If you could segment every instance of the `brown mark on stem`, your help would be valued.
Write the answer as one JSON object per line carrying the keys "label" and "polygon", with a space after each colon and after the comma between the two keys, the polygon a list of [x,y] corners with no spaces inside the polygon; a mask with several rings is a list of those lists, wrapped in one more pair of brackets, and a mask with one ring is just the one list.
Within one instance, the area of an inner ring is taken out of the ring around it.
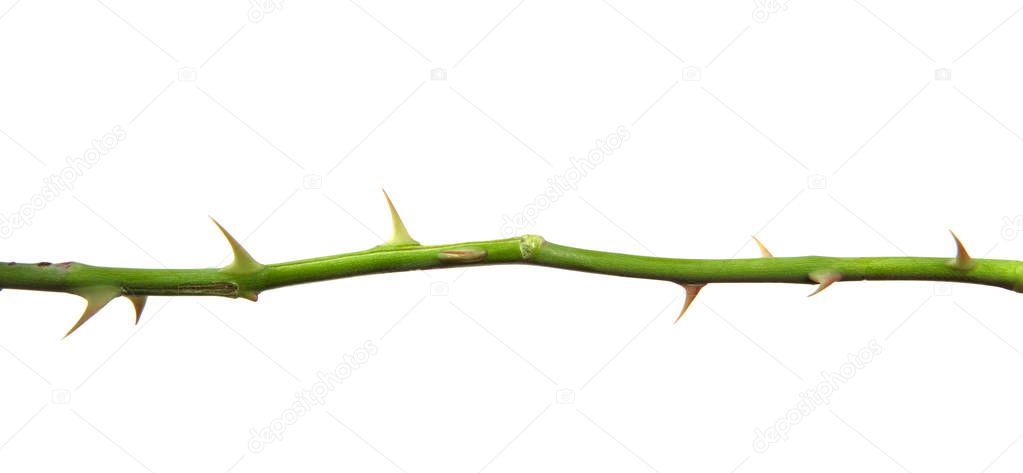
{"label": "brown mark on stem", "polygon": [[210,283],[186,284],[173,287],[155,287],[135,286],[123,288],[123,293],[130,295],[173,296],[217,296],[234,298],[239,297],[239,286],[231,282],[214,282]]}
{"label": "brown mark on stem", "polygon": [[470,263],[474,263],[482,261],[487,258],[487,250],[476,248],[462,248],[460,249],[446,250],[442,251],[438,254],[438,258],[441,262],[450,263],[460,263],[465,264]]}

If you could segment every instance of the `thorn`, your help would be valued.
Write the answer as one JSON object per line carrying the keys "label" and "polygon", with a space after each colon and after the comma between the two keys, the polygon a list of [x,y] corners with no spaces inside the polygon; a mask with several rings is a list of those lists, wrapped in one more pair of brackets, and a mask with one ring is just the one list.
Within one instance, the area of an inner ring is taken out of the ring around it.
{"label": "thorn", "polygon": [[136,326],[140,322],[141,316],[147,301],[147,296],[136,296],[130,295],[125,297],[130,300],[133,305],[135,309],[136,315]]}
{"label": "thorn", "polygon": [[100,286],[76,290],[78,291],[72,292],[86,300],[87,306],[83,314],[78,321],[67,333],[64,338],[67,338],[104,307],[112,300],[122,294],[120,288],[109,286]]}
{"label": "thorn", "polygon": [[758,247],[760,251],[762,257],[766,258],[770,258],[774,257],[772,253],[768,250],[756,236],[750,236],[754,241]]}
{"label": "thorn", "polygon": [[808,278],[820,285],[809,295],[806,297],[810,297],[819,293],[828,288],[833,283],[841,281],[842,277],[840,273],[829,270],[825,270],[821,271],[814,271],[809,273]]}
{"label": "thorn", "polygon": [[393,226],[393,232],[390,240],[386,242],[384,246],[391,246],[420,245],[420,243],[412,238],[387,193],[385,189],[383,192],[391,214]]}
{"label": "thorn", "polygon": [[679,315],[674,323],[678,323],[691,305],[700,291],[707,283],[697,284],[688,284],[682,283],[682,285],[685,290],[685,299],[683,307]]}
{"label": "thorn", "polygon": [[950,230],[949,231],[954,239],[957,247],[957,252],[954,260],[950,262],[951,266],[956,269],[965,271],[973,268],[976,264],[972,257],[967,252],[964,246],[955,233]]}
{"label": "thorn", "polygon": [[234,259],[232,263],[221,270],[222,272],[232,274],[250,274],[258,272],[265,267],[256,261],[228,231],[215,219],[210,217],[213,222],[227,239],[233,251]]}
{"label": "thorn", "polygon": [[239,297],[246,299],[253,302],[258,302],[258,299],[259,293],[254,291],[244,291],[239,294]]}

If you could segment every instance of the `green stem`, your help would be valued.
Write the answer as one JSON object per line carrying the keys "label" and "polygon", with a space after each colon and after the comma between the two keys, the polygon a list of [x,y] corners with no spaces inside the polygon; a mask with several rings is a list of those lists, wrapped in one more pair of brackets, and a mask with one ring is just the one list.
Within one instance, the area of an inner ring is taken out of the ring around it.
{"label": "green stem", "polygon": [[423,246],[410,236],[389,196],[384,192],[392,219],[393,234],[386,244],[365,251],[269,265],[257,262],[225,228],[213,220],[232,248],[235,261],[222,268],[198,269],[146,269],[99,267],[78,263],[38,264],[0,263],[0,288],[72,293],[87,301],[84,313],[68,333],[73,333],[114,298],[126,296],[134,305],[138,322],[149,296],[216,296],[256,300],[262,291],[288,286],[372,274],[476,265],[525,264],[626,277],[670,281],[681,285],[686,291],[680,319],[705,284],[712,283],[762,282],[819,284],[815,294],[840,280],[921,280],[959,282],[994,286],[1023,292],[1023,262],[1004,260],[972,259],[953,233],[957,251],[954,258],[902,257],[843,258],[813,256],[776,258],[754,237],[763,257],[755,259],[677,259],[640,256],[581,249],[546,242],[542,237],[531,235],[508,239],[430,246]]}
{"label": "green stem", "polygon": [[815,284],[821,281],[813,275],[823,273],[840,276],[840,280],[917,280],[959,282],[994,286],[1023,292],[1023,262],[1006,260],[974,259],[969,269],[958,269],[949,258],[923,257],[829,257],[815,256],[742,259],[678,259],[640,256],[581,249],[549,243],[536,235],[516,238],[433,246],[382,246],[366,251],[256,267],[250,271],[230,271],[226,269],[144,269],[99,267],[79,263],[33,264],[0,263],[0,288],[74,293],[81,295],[94,287],[115,288],[124,296],[203,296],[244,297],[252,299],[262,291],[293,285],[372,274],[462,266],[524,264],[627,277],[669,281],[684,284],[769,282]]}
{"label": "green stem", "polygon": [[581,249],[547,243],[531,263],[544,266],[637,278],[654,279],[693,284],[712,283],[791,283],[818,284],[810,276],[816,272],[832,272],[840,275],[842,281],[863,280],[908,280],[956,282],[995,286],[1023,292],[1023,262],[1007,260],[974,259],[975,265],[968,270],[955,269],[951,258],[927,257],[834,257],[814,256],[741,259],[678,259],[638,256]]}

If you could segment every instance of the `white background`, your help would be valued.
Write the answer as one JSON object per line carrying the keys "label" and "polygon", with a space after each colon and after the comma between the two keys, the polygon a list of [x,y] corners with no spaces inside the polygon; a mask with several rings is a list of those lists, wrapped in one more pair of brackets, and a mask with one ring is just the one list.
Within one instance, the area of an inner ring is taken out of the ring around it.
{"label": "white background", "polygon": [[[507,218],[528,213],[530,223],[514,230],[577,246],[663,256],[722,258],[758,255],[748,236],[756,233],[776,255],[953,255],[952,227],[976,257],[1020,258],[1023,252],[1020,186],[1023,121],[1020,50],[1023,28],[1020,1],[961,2],[799,1],[781,5],[762,2],[320,2],[248,3],[6,0],[0,6],[0,214],[31,216],[24,226],[7,222],[0,261],[66,261],[159,268],[215,266],[230,254],[206,215],[217,216],[264,263],[366,249],[389,234],[389,219],[379,188],[387,187],[415,238],[426,243],[498,238]],[[682,322],[673,326],[682,291],[672,284],[516,266],[374,276],[267,292],[260,301],[153,298],[139,328],[122,298],[65,341],[60,338],[81,313],[82,300],[67,295],[10,291],[0,292],[0,469],[7,471],[446,471],[906,471],[1009,472],[1023,467],[1023,298],[1003,289],[917,282],[841,283],[809,300],[807,285],[709,285]],[[296,397],[370,342],[376,353],[331,389],[323,404],[281,425]],[[785,421],[792,408],[872,341],[879,350],[809,414]],[[581,176],[571,158],[583,158],[618,129],[629,137]],[[70,165],[114,129],[125,135],[88,169]],[[38,199],[48,177],[64,173],[73,188]],[[541,198],[551,178],[578,177],[557,199]],[[785,439],[757,449],[757,433],[787,424]],[[272,426],[279,436],[252,449],[252,432]]]}

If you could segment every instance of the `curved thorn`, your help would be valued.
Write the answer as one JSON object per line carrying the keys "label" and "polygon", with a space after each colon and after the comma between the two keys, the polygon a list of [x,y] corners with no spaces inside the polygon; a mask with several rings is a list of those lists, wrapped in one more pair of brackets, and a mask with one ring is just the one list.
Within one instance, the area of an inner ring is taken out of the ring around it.
{"label": "curved thorn", "polygon": [[689,308],[702,288],[706,286],[706,283],[696,284],[691,284],[681,283],[686,293],[683,308],[674,323],[678,323]]}
{"label": "curved thorn", "polygon": [[393,231],[391,238],[384,245],[391,246],[414,245],[420,245],[420,243],[412,238],[386,191],[382,189],[392,217]]}
{"label": "curved thorn", "polygon": [[967,252],[964,246],[958,237],[950,229],[949,231],[955,241],[957,252],[954,260],[949,263],[954,268],[960,270],[967,270],[971,269],[975,266],[975,262],[971,256]]}
{"label": "curved thorn", "polygon": [[819,286],[810,294],[806,297],[810,297],[819,293],[826,289],[835,282],[841,281],[842,277],[840,273],[828,270],[822,271],[814,271],[808,274],[809,279],[819,284]]}
{"label": "curved thorn", "polygon": [[72,293],[86,300],[87,304],[86,308],[80,318],[76,323],[67,333],[64,338],[67,338],[103,308],[112,300],[121,295],[121,289],[114,287],[103,286],[81,289]]}
{"label": "curved thorn", "polygon": [[229,232],[214,218],[209,217],[228,241],[231,247],[234,258],[233,262],[229,265],[222,269],[222,272],[236,274],[250,274],[258,272],[265,267],[255,260]]}
{"label": "curved thorn", "polygon": [[134,296],[130,295],[125,297],[133,304],[136,314],[136,318],[135,322],[137,326],[139,322],[145,306],[147,302],[147,296]]}
{"label": "curved thorn", "polygon": [[770,258],[774,257],[772,253],[768,250],[756,236],[750,236],[754,241],[758,247],[760,251],[762,257],[766,258]]}

